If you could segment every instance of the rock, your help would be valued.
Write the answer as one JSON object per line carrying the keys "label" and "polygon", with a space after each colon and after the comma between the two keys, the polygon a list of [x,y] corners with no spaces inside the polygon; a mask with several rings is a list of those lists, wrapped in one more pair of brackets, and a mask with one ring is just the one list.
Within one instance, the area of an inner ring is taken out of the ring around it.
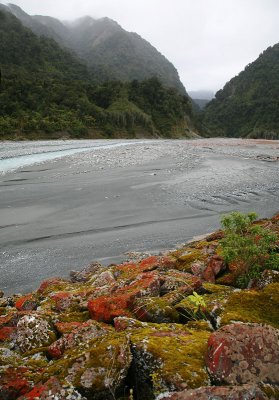
{"label": "rock", "polygon": [[205,262],[203,261],[199,261],[192,263],[190,267],[190,272],[194,275],[200,278],[201,278],[204,270],[205,270],[206,266]]}
{"label": "rock", "polygon": [[162,284],[160,292],[162,296],[163,295],[182,287],[185,288],[184,293],[192,294],[193,292],[194,291],[198,289],[202,284],[199,278],[196,277],[189,273],[182,272],[174,270],[168,270],[163,276],[164,283]]}
{"label": "rock", "polygon": [[16,328],[14,327],[3,327],[1,328],[0,329],[0,342],[6,342],[11,341],[15,338],[16,334]]}
{"label": "rock", "polygon": [[55,327],[59,334],[66,334],[70,333],[75,329],[82,325],[82,322],[57,322],[56,324],[55,322]]}
{"label": "rock", "polygon": [[17,309],[17,310],[21,311],[36,310],[38,305],[38,303],[35,298],[36,297],[31,294],[25,296],[23,296],[18,299],[15,304],[15,306]]}
{"label": "rock", "polygon": [[135,300],[134,304],[133,311],[137,318],[141,321],[160,323],[179,322],[179,314],[174,307],[171,306],[168,301],[163,298],[155,297],[149,297],[147,298],[142,298]]}
{"label": "rock", "polygon": [[4,296],[4,292],[0,290],[0,298],[3,298]]}
{"label": "rock", "polygon": [[259,278],[253,280],[249,286],[249,288],[261,290],[268,285],[272,283],[279,283],[279,271],[273,270],[264,270]]}
{"label": "rock", "polygon": [[60,358],[66,350],[70,349],[83,343],[85,343],[95,338],[107,335],[107,334],[111,333],[112,328],[104,324],[99,323],[95,321],[91,321],[89,320],[72,330],[72,332],[68,334],[64,335],[59,339],[51,344],[48,349],[48,353],[50,357],[55,358]]}
{"label": "rock", "polygon": [[51,377],[47,382],[38,384],[29,392],[19,397],[18,400],[35,400],[39,399],[42,400],[48,400],[52,399],[59,400],[86,400],[79,393],[72,388],[68,387],[63,387],[55,377]]}
{"label": "rock", "polygon": [[42,282],[38,290],[37,291],[38,294],[42,296],[46,296],[53,292],[55,293],[56,292],[64,290],[69,286],[70,282],[70,281],[64,279],[58,278],[51,278]]}
{"label": "rock", "polygon": [[49,296],[52,302],[53,303],[51,308],[58,312],[69,311],[74,311],[78,310],[79,301],[78,297],[68,292],[58,292]]}
{"label": "rock", "polygon": [[205,269],[203,270],[202,274],[202,278],[206,281],[213,283],[215,283],[215,278],[219,273],[225,269],[225,266],[224,261],[221,256],[215,255],[211,257],[211,258]]}
{"label": "rock", "polygon": [[70,274],[71,281],[74,283],[77,282],[84,282],[82,283],[89,281],[92,276],[100,272],[103,268],[103,266],[98,262],[93,262],[80,271],[71,271]]}
{"label": "rock", "polygon": [[111,285],[115,283],[116,281],[112,272],[110,271],[104,271],[98,275],[94,280],[91,277],[90,282],[96,287],[102,287],[107,285]]}
{"label": "rock", "polygon": [[263,382],[279,385],[279,331],[270,326],[263,326],[259,324],[252,324],[234,323],[223,327],[211,335],[208,341],[208,348],[206,358],[206,362],[207,368],[213,382],[219,384],[239,385],[248,383],[253,384]]}
{"label": "rock", "polygon": [[116,392],[124,393],[124,382],[128,372],[132,359],[129,340],[125,333],[114,333],[88,341],[73,348],[66,350],[62,358],[56,361],[46,369],[45,376],[54,376],[62,382],[66,381],[70,384],[74,385],[75,389],[83,393],[88,398],[93,400],[98,399],[113,399]]}
{"label": "rock", "polygon": [[17,324],[17,330],[16,343],[19,348],[21,352],[25,353],[34,349],[38,349],[49,345],[56,340],[56,336],[53,329],[47,320],[37,315],[26,315],[20,319]]}
{"label": "rock", "polygon": [[195,400],[193,399],[202,400],[211,400],[215,399],[222,400],[222,399],[227,400],[267,400],[268,398],[262,390],[258,387],[254,385],[245,385],[241,386],[237,386],[229,387],[222,386],[218,387],[214,386],[202,387],[198,389],[192,390],[187,390],[180,392],[172,393],[168,393],[164,396],[163,394],[159,396],[160,400]]}
{"label": "rock", "polygon": [[112,323],[114,318],[120,316],[132,316],[131,310],[133,310],[134,304],[136,298],[151,296],[158,296],[160,291],[160,280],[157,274],[151,272],[149,273],[144,273],[139,275],[138,278],[129,285],[115,291],[112,296],[103,296],[95,299],[89,300],[88,307],[91,317],[96,320],[101,322]]}
{"label": "rock", "polygon": [[239,290],[232,293],[223,304],[223,309],[220,315],[220,325],[226,325],[233,321],[261,323],[273,326],[274,328],[279,328],[278,310],[279,308],[279,283],[274,283],[267,286],[262,290]]}
{"label": "rock", "polygon": [[132,366],[134,391],[136,398],[148,400],[153,399],[155,395],[170,390],[182,390],[188,388],[197,388],[201,386],[209,384],[209,378],[205,368],[205,363],[204,358],[207,346],[207,340],[211,333],[207,331],[189,330],[182,326],[180,330],[176,324],[147,324],[142,328],[138,328],[131,330],[131,337],[133,360]]}
{"label": "rock", "polygon": [[3,371],[0,370],[0,399],[7,400],[15,400],[20,396],[26,394],[32,388],[32,384],[28,378],[28,370],[26,367],[22,367],[16,368],[8,367]]}

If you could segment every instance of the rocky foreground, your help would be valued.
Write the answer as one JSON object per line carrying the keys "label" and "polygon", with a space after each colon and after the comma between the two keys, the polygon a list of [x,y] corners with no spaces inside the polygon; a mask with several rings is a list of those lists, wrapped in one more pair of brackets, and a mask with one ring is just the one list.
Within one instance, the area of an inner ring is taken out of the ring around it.
{"label": "rocky foreground", "polygon": [[[70,280],[53,278],[43,282],[37,291],[24,296],[0,297],[0,399],[105,399],[177,400],[200,399],[279,399],[279,271],[265,270],[259,278],[250,282],[250,289],[241,290],[236,288],[237,265],[226,265],[220,255],[219,241],[224,234],[220,231],[161,256],[152,256],[105,268],[96,262],[80,272],[72,272]],[[262,226],[267,226],[279,236],[279,214],[271,219],[261,221]]]}

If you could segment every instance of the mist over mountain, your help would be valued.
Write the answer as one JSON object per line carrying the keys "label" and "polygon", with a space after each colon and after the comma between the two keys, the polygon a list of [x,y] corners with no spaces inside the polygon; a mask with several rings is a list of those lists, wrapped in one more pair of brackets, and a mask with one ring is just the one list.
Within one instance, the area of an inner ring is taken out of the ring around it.
{"label": "mist over mountain", "polygon": [[179,78],[178,72],[172,64],[148,42],[135,33],[127,32],[116,22],[108,18],[95,19],[89,16],[84,17],[72,22],[62,22],[57,19],[50,17],[37,15],[31,16],[26,13],[19,7],[10,3],[7,7],[25,26],[29,28],[37,35],[43,35],[52,38],[61,45],[71,50],[82,59],[85,60],[88,66],[97,76],[97,81],[105,81],[109,79],[115,79],[125,81],[136,79],[143,80],[155,76],[165,85],[171,87],[178,89],[181,93],[186,94],[185,89]]}
{"label": "mist over mountain", "polygon": [[246,66],[245,70],[228,82],[223,89],[216,93],[216,97],[206,106],[203,121],[204,126],[208,134],[212,136],[222,136],[279,139],[279,43],[265,50],[254,62]]}
{"label": "mist over mountain", "polygon": [[[8,8],[0,4],[0,139],[15,139],[28,138],[32,139],[66,137],[78,138],[85,137],[91,138],[106,137],[189,137],[195,129],[191,103],[189,97],[180,93],[176,89],[165,87],[158,78],[154,77],[145,80],[119,81],[102,81],[96,73],[91,70],[76,55],[60,45],[50,35],[36,34],[20,21]],[[51,18],[47,20],[58,30],[59,22]],[[73,29],[82,30],[81,21],[75,23]],[[34,26],[41,32],[41,26],[36,18]],[[34,20],[24,16],[28,24],[33,24]],[[52,28],[48,27],[46,29],[53,32]],[[22,16],[20,9],[16,11]]]}

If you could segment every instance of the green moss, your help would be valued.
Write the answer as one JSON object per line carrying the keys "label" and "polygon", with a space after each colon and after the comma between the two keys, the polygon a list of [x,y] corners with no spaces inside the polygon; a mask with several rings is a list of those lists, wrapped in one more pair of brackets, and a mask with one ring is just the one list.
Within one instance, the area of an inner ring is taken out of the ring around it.
{"label": "green moss", "polygon": [[65,312],[58,315],[56,320],[54,321],[57,322],[86,322],[90,317],[89,311],[81,311],[79,312]]}
{"label": "green moss", "polygon": [[209,379],[205,367],[204,357],[207,346],[207,341],[210,335],[209,331],[189,330],[178,331],[170,327],[165,326],[165,330],[155,331],[147,327],[131,333],[131,340],[137,364],[138,374],[142,373],[141,370],[155,377],[156,384],[155,391],[162,391],[170,389],[175,390],[186,388],[196,388],[209,384]]}
{"label": "green moss", "polygon": [[140,320],[154,322],[162,323],[173,322],[179,322],[179,314],[174,307],[172,307],[164,298],[152,297],[147,298],[138,299],[135,304],[134,312]]}
{"label": "green moss", "polygon": [[260,384],[260,387],[263,392],[267,395],[268,399],[275,400],[275,399],[279,399],[279,386],[273,386],[266,384]]}
{"label": "green moss", "polygon": [[82,343],[77,347],[65,351],[63,358],[55,362],[47,368],[44,374],[44,380],[47,380],[50,376],[55,376],[63,382],[67,382],[71,383],[78,389],[96,392],[115,390],[122,382],[126,375],[131,361],[131,357],[129,341],[124,332],[114,333],[86,342]]}
{"label": "green moss", "polygon": [[232,321],[237,321],[258,323],[262,323],[270,325],[276,328],[279,328],[279,320],[278,316],[279,302],[279,283],[274,283],[267,286],[262,291],[250,290],[244,290],[236,292],[229,296],[227,303],[224,305],[224,309],[220,316],[222,325],[228,324]]}
{"label": "green moss", "polygon": [[229,286],[216,284],[211,283],[207,282],[206,282],[202,284],[203,288],[207,290],[208,292],[212,293],[216,293],[216,294],[220,293],[224,293],[228,294],[232,292],[233,290],[233,288]]}
{"label": "green moss", "polygon": [[200,250],[189,248],[183,252],[179,257],[178,260],[177,269],[184,272],[191,272],[191,266],[194,262],[203,261],[206,257]]}

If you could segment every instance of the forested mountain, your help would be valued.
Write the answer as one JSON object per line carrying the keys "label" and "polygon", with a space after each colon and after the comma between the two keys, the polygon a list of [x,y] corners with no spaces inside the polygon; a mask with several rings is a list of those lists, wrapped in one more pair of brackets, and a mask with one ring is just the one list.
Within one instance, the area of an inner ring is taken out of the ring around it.
{"label": "forested mountain", "polygon": [[0,138],[41,138],[64,137],[152,137],[156,136],[175,137],[188,136],[193,127],[191,102],[186,95],[182,95],[175,89],[165,87],[156,77],[141,81],[134,80],[130,82],[112,81],[96,84],[86,66],[67,50],[61,48],[54,40],[44,36],[37,36],[2,6],[0,12]]}
{"label": "forested mountain", "polygon": [[206,107],[203,119],[203,124],[208,134],[212,136],[224,136],[258,138],[279,139],[279,44],[277,44],[262,53],[257,60],[247,66],[241,73],[226,84],[223,89],[216,93],[216,98],[209,103]]}
{"label": "forested mountain", "polygon": [[186,94],[185,89],[179,78],[178,72],[172,64],[148,42],[135,33],[127,32],[116,22],[108,18],[96,19],[87,16],[79,19],[71,23],[64,23],[54,18],[43,16],[30,16],[17,6],[10,4],[7,7],[16,17],[20,19],[24,26],[29,27],[36,35],[44,35],[52,38],[61,45],[71,50],[86,62],[89,68],[94,72],[94,76],[98,76],[98,81],[105,81],[109,79],[128,81],[135,79],[140,80],[148,79],[155,76],[163,83],[167,86],[177,88],[182,94]]}

